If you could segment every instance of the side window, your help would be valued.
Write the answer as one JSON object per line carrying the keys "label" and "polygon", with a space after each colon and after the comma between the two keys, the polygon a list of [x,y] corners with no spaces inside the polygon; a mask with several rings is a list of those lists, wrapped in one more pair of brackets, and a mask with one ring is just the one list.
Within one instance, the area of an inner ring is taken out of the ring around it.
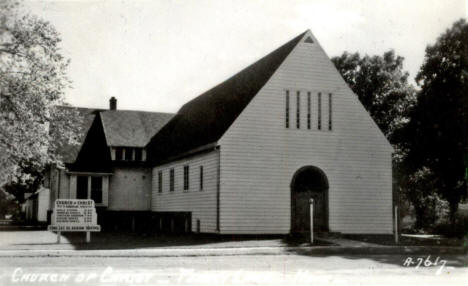
{"label": "side window", "polygon": [[125,160],[127,161],[131,161],[132,159],[133,148],[125,148]]}
{"label": "side window", "polygon": [[188,190],[189,188],[189,166],[187,165],[185,166],[184,167],[184,190]]}
{"label": "side window", "polygon": [[142,161],[142,150],[141,148],[137,148],[134,150],[135,154],[135,161]]}
{"label": "side window", "polygon": [[91,199],[93,199],[96,204],[98,204],[102,203],[102,177],[91,177]]}
{"label": "side window", "polygon": [[174,168],[170,169],[170,192],[173,192],[174,190],[174,169],[172,169]]}
{"label": "side window", "polygon": [[116,147],[115,150],[115,159],[118,161],[123,160],[123,148],[121,147]]}
{"label": "side window", "polygon": [[162,193],[163,180],[162,176],[163,177],[162,171],[159,171],[158,174],[158,192],[161,193]]}
{"label": "side window", "polygon": [[77,186],[76,199],[87,199],[88,197],[88,177],[86,176],[78,176],[77,179]]}
{"label": "side window", "polygon": [[203,166],[200,166],[200,191],[202,191],[204,186],[204,176],[203,171],[204,173]]}

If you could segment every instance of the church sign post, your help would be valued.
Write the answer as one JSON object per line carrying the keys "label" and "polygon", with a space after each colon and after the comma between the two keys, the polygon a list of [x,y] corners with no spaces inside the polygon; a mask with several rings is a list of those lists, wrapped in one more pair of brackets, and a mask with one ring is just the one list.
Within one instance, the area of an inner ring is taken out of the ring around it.
{"label": "church sign post", "polygon": [[90,243],[90,232],[98,232],[102,229],[97,224],[97,216],[94,201],[90,199],[57,199],[55,202],[54,210],[52,214],[52,224],[48,226],[48,230],[57,232],[57,243],[60,243],[60,238],[61,232],[86,232],[86,242]]}

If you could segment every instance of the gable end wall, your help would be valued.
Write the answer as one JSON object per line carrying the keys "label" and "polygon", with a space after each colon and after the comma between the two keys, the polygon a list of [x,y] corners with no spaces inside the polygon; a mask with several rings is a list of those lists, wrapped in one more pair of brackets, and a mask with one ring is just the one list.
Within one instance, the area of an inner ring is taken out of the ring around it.
{"label": "gable end wall", "polygon": [[[299,168],[309,165],[316,166],[324,171],[329,181],[329,231],[347,233],[392,233],[392,181],[391,156],[392,148],[357,98],[347,86],[315,39],[315,44],[299,43],[285,61],[223,136],[219,142],[221,149],[220,157],[221,181],[220,202],[221,208],[220,217],[221,233],[268,233],[285,234],[289,232],[291,215],[290,184],[294,174]],[[312,130],[306,128],[306,91],[312,92]],[[290,90],[290,129],[285,129],[285,90]],[[322,91],[322,130],[317,130],[317,99],[315,95]],[[328,92],[333,93],[333,131],[328,131]],[[296,93],[301,90],[301,129],[296,129]]]}

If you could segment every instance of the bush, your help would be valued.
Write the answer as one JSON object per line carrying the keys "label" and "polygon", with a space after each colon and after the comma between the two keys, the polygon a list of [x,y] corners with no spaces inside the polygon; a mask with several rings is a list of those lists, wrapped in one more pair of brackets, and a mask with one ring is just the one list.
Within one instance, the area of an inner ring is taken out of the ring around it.
{"label": "bush", "polygon": [[437,234],[443,235],[447,237],[452,237],[463,238],[464,236],[468,236],[468,217],[459,215],[457,215],[455,219],[455,223],[451,223],[447,220],[444,221],[440,223],[435,226],[433,231],[436,235]]}
{"label": "bush", "polygon": [[449,208],[448,202],[441,198],[438,194],[434,174],[427,168],[423,168],[410,175],[402,190],[402,203],[411,204],[407,211],[415,221],[413,228],[412,226],[414,232],[423,233],[432,231],[435,225],[442,224],[448,220]]}

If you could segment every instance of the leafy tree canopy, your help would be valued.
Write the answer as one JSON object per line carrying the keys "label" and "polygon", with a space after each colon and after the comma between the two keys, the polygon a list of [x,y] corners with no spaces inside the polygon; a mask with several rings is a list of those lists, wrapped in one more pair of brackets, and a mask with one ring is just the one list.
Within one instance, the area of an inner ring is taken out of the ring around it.
{"label": "leafy tree canopy", "polygon": [[33,189],[39,185],[41,173],[46,165],[53,163],[60,163],[60,157],[56,150],[63,144],[76,144],[81,119],[78,113],[72,109],[56,108],[63,103],[64,91],[70,84],[65,71],[70,62],[62,56],[59,48],[60,38],[59,34],[50,23],[24,12],[20,4],[11,0],[0,0],[0,185],[7,183]]}
{"label": "leafy tree canopy", "polygon": [[400,56],[396,56],[393,50],[385,52],[382,57],[377,55],[371,56],[366,55],[361,57],[359,53],[352,53],[344,52],[341,56],[331,58],[334,64],[345,80],[383,132],[392,143],[395,143],[392,137],[393,132],[400,127],[406,122],[408,108],[415,102],[415,90],[408,82],[408,78],[409,74],[403,70],[403,64],[404,58]]}
{"label": "leafy tree canopy", "polygon": [[406,164],[409,171],[413,171],[425,167],[429,168],[434,174],[437,179],[437,189],[441,196],[449,202],[452,218],[456,211],[460,199],[466,195],[466,188],[464,182],[464,169],[463,154],[466,147],[466,130],[467,126],[465,110],[467,106],[468,86],[468,24],[463,20],[459,20],[448,30],[438,38],[435,44],[427,47],[424,63],[421,67],[416,79],[421,88],[417,99],[417,103],[410,113],[410,121],[400,136],[407,138],[405,148],[409,150]]}

